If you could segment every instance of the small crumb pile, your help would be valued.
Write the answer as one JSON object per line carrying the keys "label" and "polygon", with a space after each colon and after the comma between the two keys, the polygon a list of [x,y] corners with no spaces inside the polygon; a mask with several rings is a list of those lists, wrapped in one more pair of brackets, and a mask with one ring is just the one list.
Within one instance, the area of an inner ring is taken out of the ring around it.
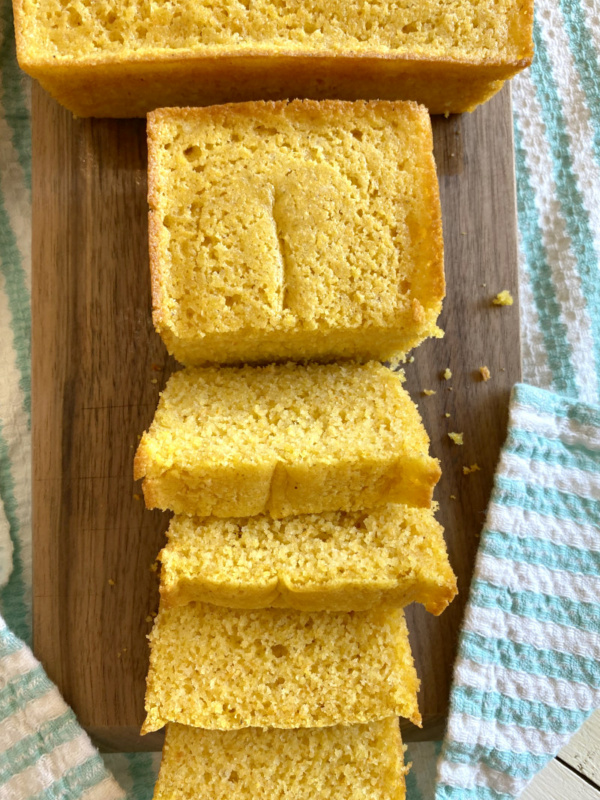
{"label": "small crumb pile", "polygon": [[512,306],[514,301],[511,293],[507,290],[503,290],[494,297],[492,301],[493,304],[499,306]]}
{"label": "small crumb pile", "polygon": [[463,473],[465,476],[481,470],[481,469],[477,463],[476,463],[469,466],[463,466]]}

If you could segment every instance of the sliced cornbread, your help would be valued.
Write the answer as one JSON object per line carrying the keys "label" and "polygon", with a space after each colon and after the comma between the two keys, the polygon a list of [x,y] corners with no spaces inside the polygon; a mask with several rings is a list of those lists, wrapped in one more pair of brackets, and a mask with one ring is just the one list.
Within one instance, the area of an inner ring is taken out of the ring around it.
{"label": "sliced cornbread", "polygon": [[158,729],[168,722],[222,730],[250,727],[298,728],[361,723],[394,715],[420,722],[416,696],[419,684],[413,663],[403,611],[379,608],[360,612],[307,612],[280,609],[232,610],[198,602],[172,608],[161,607],[150,636],[150,666],[147,680],[145,733]]}
{"label": "sliced cornbread", "polygon": [[386,505],[369,512],[332,512],[274,520],[268,516],[233,519],[174,517],[167,533],[168,543],[161,553],[161,597],[164,605],[181,605],[197,600],[234,608],[286,607],[311,611],[326,610],[345,611],[366,609],[381,603],[403,607],[412,601],[422,602],[431,613],[440,614],[456,594],[456,579],[449,564],[441,526],[436,522],[432,510],[396,505]]}
{"label": "sliced cornbread", "polygon": [[471,110],[500,88],[502,82],[530,63],[532,55],[533,0],[386,0],[349,4],[340,0],[303,0],[288,5],[272,0],[220,0],[163,0],[154,3],[149,0],[14,0],[18,56],[21,67],[79,116],[143,116],[148,111],[161,106],[202,105],[232,101],[296,97],[410,99],[424,103],[434,114]]}
{"label": "sliced cornbread", "polygon": [[261,367],[185,369],[172,376],[163,392],[151,428],[143,435],[135,459],[135,478],[142,478],[147,507],[169,508],[179,514],[226,517],[251,516],[267,512],[274,517],[334,510],[370,508],[392,501],[429,508],[434,486],[440,475],[438,462],[427,455],[429,441],[417,410],[395,373],[372,361],[365,365],[272,365]]}
{"label": "sliced cornbread", "polygon": [[397,717],[393,717],[363,725],[339,726],[316,729],[282,730],[249,729],[234,731],[210,731],[171,723],[167,727],[160,772],[153,800],[196,800],[203,797],[212,800],[335,800],[405,800],[405,769],[403,749]]}
{"label": "sliced cornbread", "polygon": [[182,364],[271,362],[277,360],[337,359],[384,360],[402,355],[428,337],[441,335],[436,325],[444,294],[441,213],[429,114],[416,103],[315,101],[297,101],[290,103],[249,103],[199,109],[162,109],[148,116],[150,243],[154,325],[170,351]]}

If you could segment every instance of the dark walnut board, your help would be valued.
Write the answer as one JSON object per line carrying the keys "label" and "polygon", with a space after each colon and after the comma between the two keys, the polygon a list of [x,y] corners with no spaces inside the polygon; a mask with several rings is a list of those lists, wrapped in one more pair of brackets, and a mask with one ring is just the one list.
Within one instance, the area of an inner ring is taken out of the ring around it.
{"label": "dark walnut board", "polygon": [[[151,324],[147,244],[145,121],[75,120],[36,86],[33,97],[33,364],[34,650],[91,736],[103,749],[159,749],[162,734],[139,737],[148,659],[148,615],[158,607],[157,576],[150,568],[163,543],[168,514],[145,510],[132,476],[132,462],[139,435],[151,422],[160,391],[173,366]],[[443,476],[436,491],[452,563],[459,579],[460,596],[439,619],[428,615],[419,605],[408,609],[412,645],[422,685],[419,697],[424,729],[403,724],[405,739],[431,739],[442,734],[458,632],[499,449],[505,436],[509,390],[520,377],[519,307],[493,308],[490,298],[505,288],[517,294],[516,232],[510,95],[508,87],[475,113],[433,121],[443,211],[448,291],[441,322],[447,336],[420,346],[406,369],[409,389],[420,409],[432,442],[432,453],[441,459]],[[448,431],[464,432],[464,447],[451,443]],[[490,368],[492,379],[483,383],[477,370],[482,364]],[[461,467],[477,462],[482,470],[464,477]],[[449,382],[439,377],[448,366],[454,375]],[[421,389],[436,389],[436,395],[422,396]]]}

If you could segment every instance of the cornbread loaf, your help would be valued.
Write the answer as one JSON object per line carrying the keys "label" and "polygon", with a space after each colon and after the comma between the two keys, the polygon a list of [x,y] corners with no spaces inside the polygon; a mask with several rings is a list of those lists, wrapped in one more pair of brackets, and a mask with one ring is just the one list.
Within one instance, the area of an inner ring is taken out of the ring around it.
{"label": "cornbread loaf", "polygon": [[441,526],[436,522],[432,510],[387,504],[370,512],[332,512],[274,520],[267,516],[233,519],[174,517],[167,533],[168,543],[161,553],[161,597],[164,605],[182,605],[195,600],[236,608],[284,607],[310,611],[327,610],[345,611],[366,609],[381,603],[402,606],[414,601],[422,602],[431,613],[440,614],[456,595],[456,579],[449,564]]}
{"label": "cornbread loaf", "polygon": [[429,441],[418,412],[396,374],[375,361],[364,365],[298,365],[292,363],[259,367],[186,369],[173,374],[162,394],[152,425],[142,437],[135,457],[134,476],[145,480],[143,486],[147,507],[169,508],[179,514],[225,517],[252,516],[267,512],[275,518],[304,513],[371,508],[391,501],[429,508],[434,486],[440,475],[439,463],[427,455]]}
{"label": "cornbread loaf", "polygon": [[210,729],[228,730],[247,727],[292,728],[361,723],[394,715],[407,717],[420,725],[416,696],[419,684],[413,663],[403,612],[399,609],[375,609],[359,612],[307,612],[279,609],[235,610],[199,603],[160,609],[149,638],[151,651],[146,696],[146,719],[141,733],[153,732],[169,721]]}
{"label": "cornbread loaf", "polygon": [[162,109],[149,116],[149,232],[154,324],[169,350],[182,364],[271,362],[277,360],[390,359],[404,354],[427,337],[442,335],[436,324],[444,294],[441,213],[429,114],[415,103],[316,101],[258,102],[200,109]]}
{"label": "cornbread loaf", "polygon": [[193,728],[172,723],[167,726],[160,772],[153,800],[195,800],[199,798],[222,800],[405,800],[405,767],[398,720],[394,717],[363,725],[339,726],[316,729],[282,730],[249,729],[223,732]]}
{"label": "cornbread loaf", "polygon": [[410,99],[423,103],[434,113],[457,113],[472,109],[500,88],[503,81],[531,63],[533,0],[402,0],[349,4],[340,0],[301,0],[289,5],[270,0],[220,0],[171,0],[167,2],[103,0],[14,0],[18,59],[23,69],[38,80],[53,96],[79,116],[143,116],[148,111],[161,106],[203,105],[233,101],[298,97],[355,99],[359,98]]}

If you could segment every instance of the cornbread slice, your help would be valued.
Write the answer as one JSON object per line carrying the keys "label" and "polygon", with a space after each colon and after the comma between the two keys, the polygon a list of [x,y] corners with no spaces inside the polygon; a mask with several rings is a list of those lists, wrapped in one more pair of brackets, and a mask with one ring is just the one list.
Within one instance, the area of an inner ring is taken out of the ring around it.
{"label": "cornbread slice", "polygon": [[533,0],[369,0],[351,5],[343,0],[298,0],[292,4],[271,0],[95,0],[14,0],[18,60],[24,70],[39,80],[50,93],[79,116],[143,116],[148,111],[161,106],[202,105],[232,101],[296,97],[410,99],[424,103],[434,114],[471,110],[498,90],[503,82],[531,62]]}
{"label": "cornbread slice", "polygon": [[271,365],[263,367],[186,369],[172,375],[162,395],[152,425],[142,437],[135,459],[134,478],[142,478],[147,507],[169,508],[179,514],[225,517],[252,516],[267,512],[275,518],[304,513],[371,508],[391,501],[429,508],[434,486],[440,475],[439,463],[427,455],[429,441],[418,412],[396,374],[374,362],[364,365]]}
{"label": "cornbread slice", "polygon": [[315,101],[297,101],[290,103],[248,103],[202,109],[163,109],[149,115],[149,222],[154,324],[169,350],[182,364],[266,363],[278,360],[335,359],[384,360],[402,355],[428,337],[442,335],[436,324],[444,294],[441,213],[429,114],[415,103]]}
{"label": "cornbread slice", "polygon": [[396,609],[375,609],[359,612],[305,612],[279,609],[241,610],[224,609],[210,604],[192,603],[184,606],[160,609],[149,638],[151,651],[146,696],[146,719],[141,732],[155,731],[169,721],[210,729],[230,730],[247,727],[292,728],[361,723],[390,716],[405,716],[420,725],[416,696],[419,684],[414,667],[403,611]]}
{"label": "cornbread slice", "polygon": [[364,725],[338,726],[316,729],[282,730],[249,729],[223,732],[198,729],[172,723],[167,726],[160,771],[153,800],[196,800],[203,797],[212,800],[344,800],[405,800],[405,773],[403,749],[397,717],[392,717]]}
{"label": "cornbread slice", "polygon": [[274,520],[267,516],[233,519],[174,517],[167,533],[168,543],[161,553],[161,597],[164,605],[181,605],[197,600],[234,608],[284,607],[312,611],[326,610],[345,611],[366,609],[381,603],[402,606],[414,601],[423,603],[429,612],[440,615],[456,594],[456,579],[448,561],[442,527],[436,522],[432,510],[387,504],[370,512],[333,512]]}

